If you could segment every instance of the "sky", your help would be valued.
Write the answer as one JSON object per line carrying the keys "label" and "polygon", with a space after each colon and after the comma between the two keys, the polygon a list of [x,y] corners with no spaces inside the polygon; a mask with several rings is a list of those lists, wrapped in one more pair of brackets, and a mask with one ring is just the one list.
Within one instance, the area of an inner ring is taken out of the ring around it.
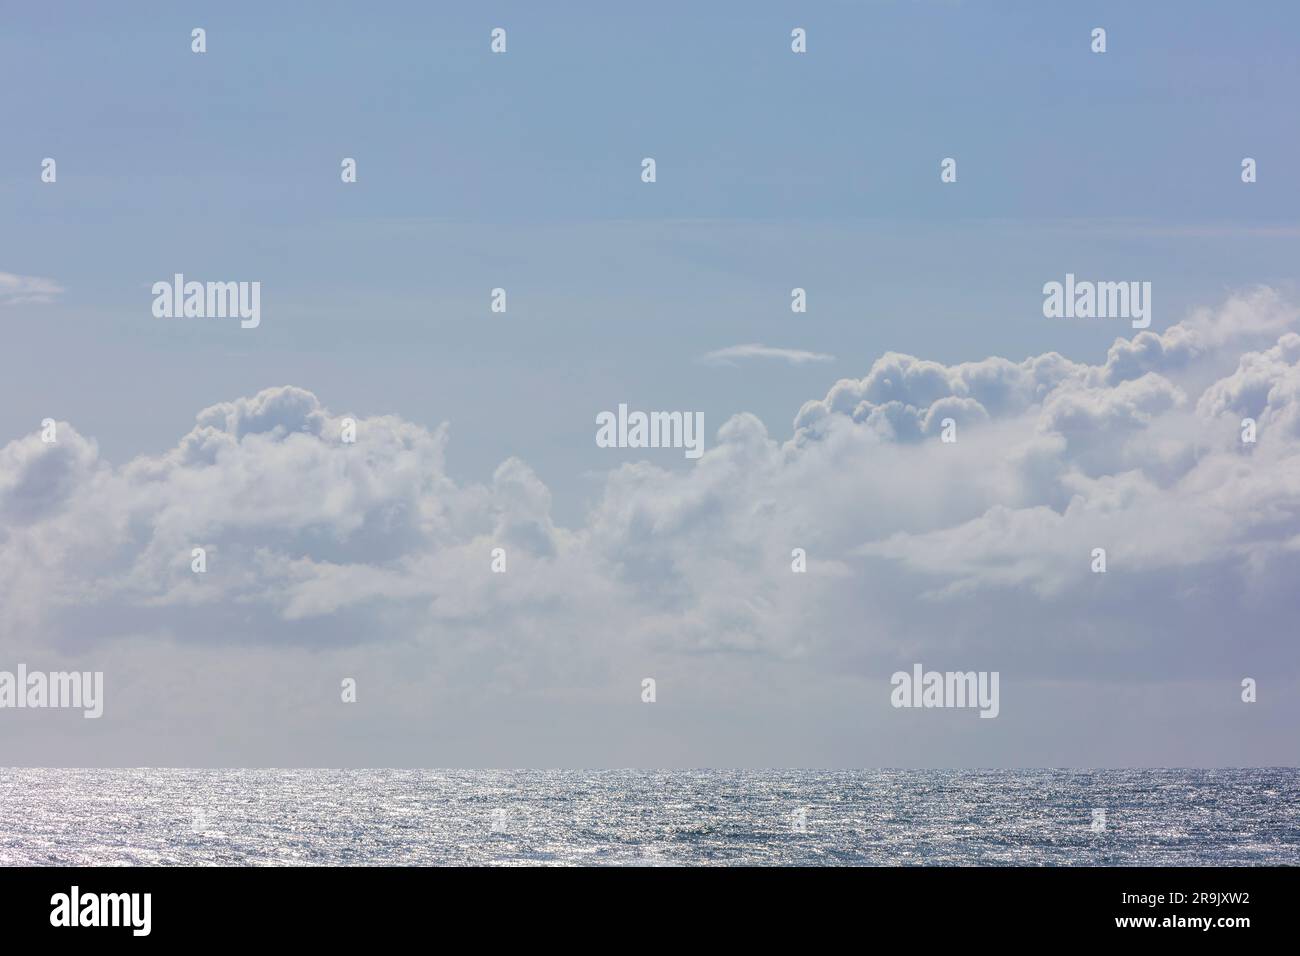
{"label": "sky", "polygon": [[[0,48],[0,669],[104,671],[105,714],[0,709],[0,765],[613,767],[1159,766],[1296,765],[1300,661],[1294,636],[1300,523],[1300,209],[1294,4],[724,3],[604,4],[68,4],[7,11]],[[891,707],[891,673],[924,667],[1001,673],[1000,715]],[[179,272],[194,280],[261,282],[261,323],[153,316],[151,286]],[[1043,285],[1066,277],[1152,283],[1152,321],[1044,318]],[[703,413],[705,452],[599,447],[595,416],[619,407]],[[344,417],[358,421],[356,445],[338,441]],[[1241,443],[1241,418],[1258,421],[1258,442]],[[192,547],[206,548],[208,571],[191,572]],[[1093,548],[1107,548],[1107,573],[1091,572]],[[357,182],[340,181],[342,158],[357,160]],[[943,158],[956,158],[957,182],[940,182]],[[1259,681],[1257,702],[1241,701],[1243,678]],[[793,28],[807,30],[807,53],[791,52]],[[1258,181],[1242,183],[1242,158],[1256,159]],[[490,311],[492,289],[507,290],[507,312]],[[806,550],[808,572],[791,572],[792,549]],[[494,27],[507,30],[505,54],[489,49]],[[957,442],[940,441],[942,418],[956,421]]]}

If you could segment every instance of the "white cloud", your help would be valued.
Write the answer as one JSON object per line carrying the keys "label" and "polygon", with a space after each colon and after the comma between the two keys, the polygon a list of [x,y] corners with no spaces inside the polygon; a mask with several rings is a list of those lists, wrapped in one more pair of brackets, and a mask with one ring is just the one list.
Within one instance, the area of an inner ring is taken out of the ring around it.
{"label": "white cloud", "polygon": [[0,306],[9,306],[27,304],[46,304],[53,301],[55,297],[63,292],[63,288],[51,279],[0,272]]}
{"label": "white cloud", "polygon": [[[263,608],[268,638],[279,620],[301,620],[388,601],[421,619],[496,620],[539,605],[580,619],[612,613],[627,631],[679,644],[724,645],[789,653],[803,642],[788,630],[822,584],[791,586],[789,549],[804,546],[822,567],[848,574],[854,554],[889,559],[918,576],[913,593],[935,594],[934,575],[962,588],[1026,583],[1048,595],[1067,585],[1093,545],[1140,553],[1145,570],[1268,545],[1254,516],[1291,514],[1294,483],[1285,475],[1300,450],[1300,336],[1288,332],[1270,349],[1242,354],[1238,369],[1191,398],[1175,380],[1153,371],[1113,375],[1119,343],[1101,368],[1049,354],[1015,363],[998,357],[951,367],[891,352],[859,380],[843,380],[798,413],[793,439],[781,445],[752,415],[732,418],[694,470],[676,474],[646,462],[615,469],[584,525],[566,530],[552,521],[549,490],[521,460],[506,461],[487,485],[457,485],[444,472],[448,431],[418,427],[393,416],[359,418],[356,445],[340,442],[340,419],[303,388],[285,387],[209,407],[172,451],[113,468],[68,424],[55,446],[30,436],[0,449],[0,511],[9,523],[4,540],[15,584],[40,568],[61,583],[39,601],[12,594],[6,606],[119,603],[141,607]],[[1192,335],[1222,343],[1221,317],[1252,333],[1263,323],[1237,299],[1159,337],[1165,348]],[[1236,440],[1237,418],[1248,413],[1261,422],[1260,444],[1244,449]],[[188,566],[191,547],[208,547],[216,572],[198,581]],[[488,574],[488,553],[498,545],[511,555],[508,575]],[[956,446],[937,442],[938,421],[950,416],[960,423]],[[1201,546],[1161,523],[1175,519],[1204,533]],[[1171,365],[1191,375],[1197,354],[1191,350]],[[1223,499],[1225,481],[1240,497]]]}
{"label": "white cloud", "polygon": [[713,365],[735,365],[738,360],[755,358],[780,360],[790,364],[799,365],[815,362],[825,362],[835,360],[833,355],[802,350],[773,347],[755,343],[751,343],[714,350],[699,357],[701,363]]}
{"label": "white cloud", "polygon": [[[233,641],[290,655],[365,647],[394,666],[434,669],[446,694],[539,694],[565,702],[606,697],[652,671],[674,694],[761,695],[785,674],[800,672],[804,706],[816,706],[818,686],[890,672],[900,660],[949,660],[1049,679],[1162,679],[1176,668],[1208,668],[1225,645],[1225,626],[1253,632],[1279,671],[1300,669],[1293,650],[1294,576],[1300,569],[1300,337],[1284,328],[1294,313],[1262,291],[1198,314],[1165,332],[1117,342],[1102,366],[1079,364],[1052,353],[1016,362],[999,357],[950,366],[892,352],[799,410],[792,438],[780,442],[754,415],[740,414],[723,424],[704,456],[685,472],[638,461],[611,471],[584,521],[572,528],[555,524],[549,489],[523,461],[509,459],[484,483],[457,483],[447,475],[448,429],[426,429],[390,415],[357,418],[357,444],[339,441],[341,418],[305,389],[284,386],[207,408],[172,450],[115,466],[66,422],[53,446],[33,434],[0,448],[0,630],[32,644],[92,650],[146,640],[209,648]],[[1259,443],[1243,447],[1238,429],[1245,414],[1259,420]],[[958,420],[957,444],[937,440],[938,418]],[[189,570],[193,546],[208,548],[208,574]],[[508,573],[490,572],[491,548],[507,548]],[[1094,547],[1108,549],[1108,574],[1089,571]],[[808,574],[791,573],[791,549],[807,550]]]}

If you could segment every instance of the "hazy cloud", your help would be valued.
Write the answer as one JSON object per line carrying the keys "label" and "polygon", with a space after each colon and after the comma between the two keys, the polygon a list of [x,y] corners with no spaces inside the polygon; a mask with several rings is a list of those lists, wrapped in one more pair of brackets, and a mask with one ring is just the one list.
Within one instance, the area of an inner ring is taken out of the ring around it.
{"label": "hazy cloud", "polygon": [[51,279],[0,272],[0,306],[8,306],[26,304],[45,304],[53,301],[56,296],[65,290]]}

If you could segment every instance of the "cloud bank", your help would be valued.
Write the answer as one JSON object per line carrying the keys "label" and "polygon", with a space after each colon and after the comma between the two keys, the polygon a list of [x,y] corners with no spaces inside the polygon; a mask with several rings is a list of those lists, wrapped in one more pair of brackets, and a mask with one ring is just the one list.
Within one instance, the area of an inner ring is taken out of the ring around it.
{"label": "cloud bank", "polygon": [[[641,676],[655,674],[664,700],[779,714],[773,695],[837,710],[835,740],[848,735],[846,712],[884,702],[889,672],[909,663],[1004,671],[1003,723],[1071,696],[1042,688],[1084,682],[1105,697],[1138,683],[1166,694],[1183,682],[1220,682],[1228,700],[1241,676],[1296,680],[1295,585],[1300,568],[1300,344],[1294,307],[1262,288],[1197,313],[1163,332],[1118,339],[1098,366],[1050,353],[1018,361],[995,357],[949,366],[896,352],[882,355],[861,379],[843,379],[799,410],[789,438],[777,439],[750,413],[731,417],[693,468],[673,472],[648,460],[613,467],[582,525],[562,528],[551,517],[551,492],[523,460],[508,459],[483,483],[458,483],[447,476],[448,426],[428,430],[395,416],[336,413],[307,389],[283,385],[205,409],[172,449],[115,466],[70,422],[59,422],[54,444],[33,433],[0,448],[0,626],[8,656],[110,661],[109,691],[136,720],[205,706],[217,721],[234,698],[266,716],[265,687],[310,671],[317,698],[330,700],[340,676],[370,667],[389,692],[381,724],[399,737],[443,704],[499,733],[496,722],[526,719],[505,700],[572,710],[635,702]],[[624,763],[670,762],[679,751],[653,739]],[[286,729],[316,710],[280,698]],[[1093,549],[1107,549],[1107,574],[1091,572]],[[202,687],[187,698],[162,671]],[[794,548],[807,553],[807,574],[791,573]],[[207,573],[190,570],[195,547],[207,551]],[[957,442],[939,441],[942,420],[955,421]],[[1257,441],[1242,443],[1242,419],[1256,421]],[[493,548],[505,549],[507,572],[492,572]],[[356,420],[356,443],[342,441],[346,417]],[[996,759],[1017,762],[1009,737]]]}

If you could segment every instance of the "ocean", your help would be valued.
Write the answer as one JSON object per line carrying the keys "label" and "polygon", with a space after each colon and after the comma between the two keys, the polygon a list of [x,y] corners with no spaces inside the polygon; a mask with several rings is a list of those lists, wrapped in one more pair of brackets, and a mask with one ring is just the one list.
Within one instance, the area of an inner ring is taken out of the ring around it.
{"label": "ocean", "polygon": [[1300,864],[1300,769],[1214,770],[911,770],[635,771],[0,769],[0,865],[1070,865],[1075,866]]}

